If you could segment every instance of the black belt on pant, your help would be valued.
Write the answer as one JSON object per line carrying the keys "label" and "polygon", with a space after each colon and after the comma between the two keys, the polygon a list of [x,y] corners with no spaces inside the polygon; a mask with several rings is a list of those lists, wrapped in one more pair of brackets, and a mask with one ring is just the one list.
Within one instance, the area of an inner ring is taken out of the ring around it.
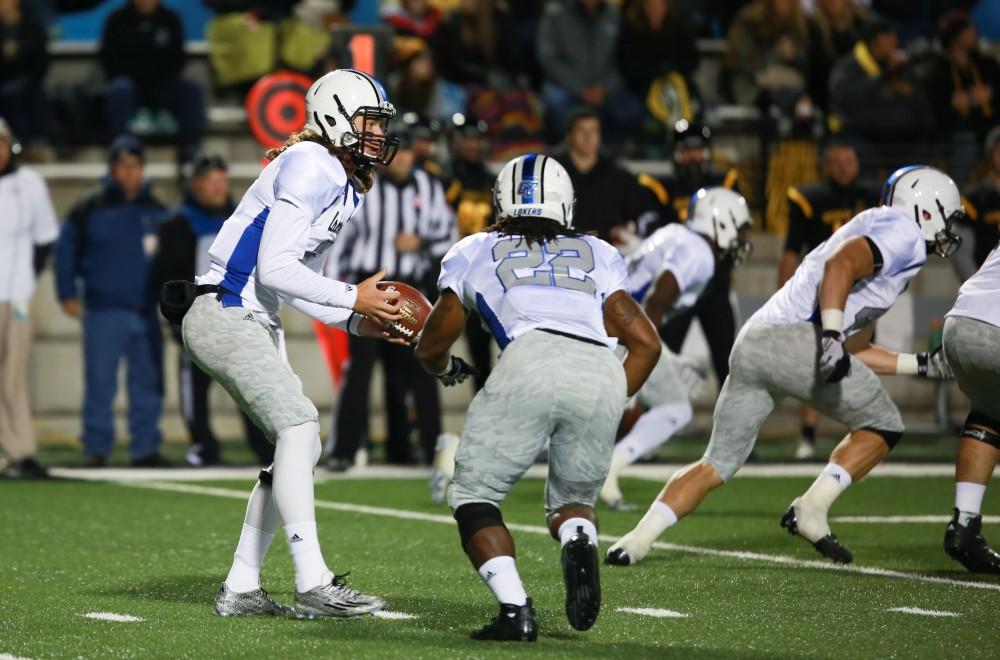
{"label": "black belt on pant", "polygon": [[599,341],[589,338],[582,337],[572,334],[560,331],[544,328],[537,328],[541,331],[553,335],[565,337],[571,339],[585,343],[606,348],[608,348],[607,345]]}

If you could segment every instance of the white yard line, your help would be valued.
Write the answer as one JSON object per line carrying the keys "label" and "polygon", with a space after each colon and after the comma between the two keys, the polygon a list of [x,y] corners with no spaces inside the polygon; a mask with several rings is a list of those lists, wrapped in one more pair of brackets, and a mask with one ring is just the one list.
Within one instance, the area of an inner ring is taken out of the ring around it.
{"label": "white yard line", "polygon": [[32,660],[29,658],[23,657],[5,653],[0,653],[0,660]]}
{"label": "white yard line", "polygon": [[625,613],[657,618],[688,618],[688,614],[667,609],[655,608],[645,608],[619,607],[614,611]]}
{"label": "white yard line", "polygon": [[403,612],[381,610],[373,614],[374,617],[389,620],[411,620],[419,618],[415,615]]}
{"label": "white yard line", "polygon": [[904,613],[924,616],[937,617],[958,617],[962,616],[961,613],[946,611],[928,610],[915,607],[898,607],[887,610],[890,612]]}
{"label": "white yard line", "polygon": [[[897,579],[964,588],[992,591],[1000,591],[1000,582],[981,582],[924,575],[852,564],[846,566],[818,560],[805,560],[783,555],[724,550],[703,547],[657,542],[652,546],[657,549],[682,552],[699,555],[768,563],[798,568],[824,570]],[[317,508],[401,519],[416,520],[441,524],[454,525],[453,516],[330,501],[318,500],[314,503]],[[190,484],[154,482],[122,482],[121,485],[146,489],[222,497],[245,501],[249,491],[199,486]],[[548,530],[542,526],[508,523],[507,527],[513,531],[549,535]],[[601,535],[600,540],[613,543],[618,538],[608,535]]]}
{"label": "white yard line", "polygon": [[141,622],[145,620],[135,616],[124,614],[120,614],[109,612],[88,612],[88,613],[81,615],[86,618],[105,621],[120,622]]}
{"label": "white yard line", "polygon": [[[867,524],[946,524],[951,520],[951,516],[943,515],[890,515],[886,516],[834,516],[829,520],[834,523]],[[995,524],[1000,523],[1000,516],[983,516],[983,524]]]}
{"label": "white yard line", "polygon": [[[259,471],[256,467],[228,467],[198,468],[130,468],[126,467],[96,468],[50,468],[53,476],[86,480],[113,481],[199,481],[250,480],[255,478]],[[371,466],[340,473],[330,472],[321,467],[317,471],[318,480],[391,479],[420,479],[429,477],[429,467]],[[751,464],[743,467],[737,474],[737,478],[804,478],[817,476],[823,467],[818,464],[786,463],[782,464]],[[868,478],[891,477],[950,477],[954,475],[954,465],[949,463],[927,464],[884,464],[875,468]],[[629,466],[623,470],[623,477],[659,482],[664,482],[684,466],[680,464],[639,464]],[[544,479],[548,470],[546,464],[536,464],[527,471],[527,478]],[[994,473],[1000,475],[1000,468]]]}

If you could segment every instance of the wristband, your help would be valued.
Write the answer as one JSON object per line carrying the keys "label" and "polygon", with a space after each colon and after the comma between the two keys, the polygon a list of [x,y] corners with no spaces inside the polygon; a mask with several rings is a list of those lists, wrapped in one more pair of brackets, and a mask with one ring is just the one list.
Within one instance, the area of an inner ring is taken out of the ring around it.
{"label": "wristband", "polygon": [[823,330],[828,331],[835,331],[842,334],[844,323],[844,311],[840,309],[830,308],[821,311],[821,322]]}
{"label": "wristband", "polygon": [[904,353],[900,353],[897,357],[897,362],[896,373],[899,375],[918,375],[919,371],[919,362],[916,354]]}
{"label": "wristband", "polygon": [[359,331],[360,325],[365,316],[352,311],[347,323],[347,329],[350,334],[357,336],[362,336]]}

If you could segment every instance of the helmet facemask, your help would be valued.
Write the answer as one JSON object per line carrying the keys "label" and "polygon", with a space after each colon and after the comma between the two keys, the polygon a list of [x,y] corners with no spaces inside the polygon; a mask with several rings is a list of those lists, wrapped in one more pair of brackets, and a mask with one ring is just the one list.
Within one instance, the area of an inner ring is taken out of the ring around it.
{"label": "helmet facemask", "polygon": [[[749,226],[744,225],[738,228],[736,237],[732,240],[722,256],[730,258],[734,266],[738,266],[746,261],[752,252],[753,247],[748,235],[750,230]],[[736,224],[736,220],[733,216],[733,223]]]}
{"label": "helmet facemask", "polygon": [[[395,114],[395,110],[390,103],[384,102],[378,106],[360,106],[353,115],[349,115],[339,97],[334,95],[338,109],[350,130],[345,130],[340,139],[340,146],[346,148],[360,167],[370,167],[377,164],[388,165],[394,158],[399,146],[399,139],[388,135],[388,122]],[[374,120],[381,132],[367,130]],[[331,124],[335,123],[333,117],[326,117],[327,122]],[[360,117],[360,129],[356,121]],[[316,117],[316,123],[320,123]]]}
{"label": "helmet facemask", "polygon": [[940,200],[935,200],[937,205],[938,211],[944,222],[944,227],[935,233],[933,241],[928,241],[934,245],[934,252],[942,258],[949,258],[955,253],[962,243],[962,238],[951,230],[954,223],[963,219],[965,216],[964,210],[955,210],[951,214],[946,216],[944,207]]}

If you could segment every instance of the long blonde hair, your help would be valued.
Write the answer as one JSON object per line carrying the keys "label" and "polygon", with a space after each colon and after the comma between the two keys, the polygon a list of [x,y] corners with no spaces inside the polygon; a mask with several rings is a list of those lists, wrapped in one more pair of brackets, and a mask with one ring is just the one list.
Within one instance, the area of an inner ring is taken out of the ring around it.
{"label": "long blonde hair", "polygon": [[265,158],[273,161],[290,147],[303,142],[313,142],[324,146],[331,154],[339,159],[345,168],[354,170],[353,178],[359,192],[366,193],[372,188],[374,183],[372,167],[359,167],[354,160],[353,156],[348,150],[333,146],[328,140],[312,130],[305,128],[290,135],[281,145],[268,149],[265,153]]}

